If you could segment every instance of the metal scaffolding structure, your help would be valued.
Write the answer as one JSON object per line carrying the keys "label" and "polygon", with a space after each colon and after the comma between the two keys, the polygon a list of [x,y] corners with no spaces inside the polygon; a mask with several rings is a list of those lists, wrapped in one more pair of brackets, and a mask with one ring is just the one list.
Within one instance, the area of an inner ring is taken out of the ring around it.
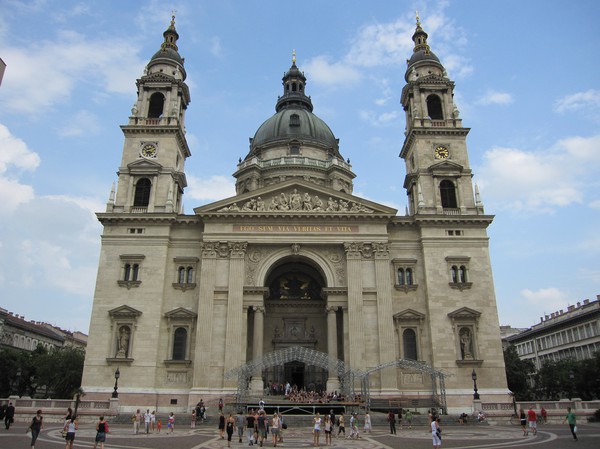
{"label": "metal scaffolding structure", "polygon": [[443,413],[447,414],[447,408],[445,378],[450,375],[434,368],[426,363],[414,360],[404,359],[398,359],[372,368],[363,373],[361,387],[362,393],[365,398],[367,408],[370,408],[370,375],[374,373],[390,367],[394,367],[404,368],[430,375],[431,380],[431,386],[433,401],[434,405],[442,409]]}
{"label": "metal scaffolding structure", "polygon": [[[334,372],[340,380],[340,392],[347,398],[354,400],[359,397],[363,400],[366,408],[370,407],[370,375],[381,370],[394,366],[420,372],[430,376],[433,402],[446,413],[447,408],[446,397],[445,378],[449,375],[424,363],[414,360],[400,359],[388,362],[365,371],[353,369],[347,364],[322,352],[299,346],[294,346],[265,354],[225,373],[225,380],[238,379],[236,397],[238,403],[245,403],[248,399],[250,382],[253,376],[262,376],[262,370],[296,361],[328,370],[330,377]],[[360,386],[360,397],[357,392],[357,386]]]}

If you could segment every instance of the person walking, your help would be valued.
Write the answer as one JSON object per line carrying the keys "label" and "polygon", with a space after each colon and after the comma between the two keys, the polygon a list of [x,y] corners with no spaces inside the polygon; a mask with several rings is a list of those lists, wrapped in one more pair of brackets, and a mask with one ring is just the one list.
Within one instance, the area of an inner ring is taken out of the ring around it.
{"label": "person walking", "polygon": [[151,414],[149,409],[147,409],[146,414],[145,412],[143,416],[145,427],[145,433],[148,435],[150,433],[151,419]]}
{"label": "person walking", "polygon": [[230,412],[226,420],[226,425],[227,441],[228,447],[230,447],[233,433],[234,431],[235,425],[235,421],[231,413]]}
{"label": "person walking", "polygon": [[218,425],[219,435],[221,439],[224,439],[225,427],[225,417],[223,413],[221,411],[219,415],[219,420]]}
{"label": "person walking", "polygon": [[528,425],[529,429],[533,431],[533,436],[537,435],[537,415],[535,411],[534,411],[532,407],[530,407],[527,413],[527,417]]}
{"label": "person walking", "polygon": [[256,420],[253,409],[248,412],[248,414],[246,417],[246,423],[247,435],[249,446],[252,446],[255,440],[254,436]]}
{"label": "person walking", "polygon": [[43,430],[43,421],[42,410],[37,410],[36,416],[34,416],[27,430],[31,432],[31,449],[35,449],[35,443],[38,437],[41,430]]}
{"label": "person walking", "polygon": [[340,433],[343,433],[345,438],[346,434],[345,433],[345,419],[343,413],[341,413],[339,417],[338,424],[338,431],[337,435],[339,438]]}
{"label": "person walking", "polygon": [[371,433],[372,429],[371,419],[370,415],[368,411],[367,410],[365,414],[364,431],[366,433]]}
{"label": "person walking", "polygon": [[153,434],[155,432],[156,422],[156,412],[153,410],[151,414],[151,430]]}
{"label": "person walking", "polygon": [[565,418],[563,420],[563,425],[567,420],[572,435],[574,439],[574,440],[578,440],[578,438],[576,434],[577,430],[576,421],[576,415],[571,411],[571,407],[567,407],[567,414]]}
{"label": "person walking", "polygon": [[431,423],[431,428],[433,444],[434,449],[439,449],[441,446],[442,441],[441,434],[441,429],[439,425],[439,419],[437,416]]}
{"label": "person walking", "polygon": [[390,433],[395,435],[396,433],[396,428],[395,424],[396,422],[395,415],[393,411],[394,410],[389,410],[388,413],[388,420],[390,428]]}
{"label": "person walking", "polygon": [[412,423],[413,417],[412,412],[408,409],[405,414],[405,418],[407,422],[409,429],[412,429]]}
{"label": "person walking", "polygon": [[259,444],[261,448],[263,446],[263,442],[266,436],[267,421],[265,411],[261,409],[258,416],[257,421],[257,438],[258,438],[260,442]]}
{"label": "person walking", "polygon": [[109,432],[108,423],[105,421],[104,416],[100,416],[99,421],[96,425],[96,435],[94,444],[93,449],[97,449],[96,448],[99,442],[100,444],[100,449],[104,449],[104,445],[106,438],[106,434]]}
{"label": "person walking", "polygon": [[242,443],[242,439],[244,434],[245,420],[245,418],[242,413],[242,410],[239,410],[237,415],[236,416],[236,425],[238,433],[239,441],[239,443]]}
{"label": "person walking", "polygon": [[10,429],[10,425],[14,422],[15,408],[12,402],[9,402],[9,403],[6,409],[5,408],[5,413],[4,418],[6,431]]}
{"label": "person walking", "polygon": [[175,417],[173,412],[171,412],[168,418],[168,422],[167,427],[168,427],[167,434],[169,434],[173,433],[174,429],[175,421]]}
{"label": "person walking", "polygon": [[141,417],[140,409],[137,409],[135,413],[132,416],[133,429],[133,433],[137,435],[139,432]]}
{"label": "person walking", "polygon": [[64,428],[66,432],[65,441],[66,439],[66,444],[65,449],[73,449],[74,440],[76,431],[78,428],[78,422],[75,415],[73,415],[70,420],[65,423]]}
{"label": "person walking", "polygon": [[281,421],[277,413],[275,412],[272,418],[271,428],[271,432],[273,437],[273,446],[276,447],[279,440],[281,424]]}
{"label": "person walking", "polygon": [[527,431],[527,416],[524,410],[522,408],[520,409],[519,410],[519,414],[520,424],[523,432],[523,436],[527,436],[528,432]]}
{"label": "person walking", "polygon": [[313,446],[317,447],[319,446],[320,436],[321,426],[322,420],[319,413],[318,411],[313,419]]}
{"label": "person walking", "polygon": [[192,409],[191,419],[190,424],[190,428],[193,429],[196,427],[196,421],[197,419],[196,408]]}

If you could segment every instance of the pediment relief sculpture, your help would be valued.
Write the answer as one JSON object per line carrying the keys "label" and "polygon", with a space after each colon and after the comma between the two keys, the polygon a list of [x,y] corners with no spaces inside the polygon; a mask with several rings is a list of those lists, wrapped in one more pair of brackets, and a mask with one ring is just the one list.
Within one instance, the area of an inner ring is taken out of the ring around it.
{"label": "pediment relief sculpture", "polygon": [[354,201],[347,201],[341,198],[335,198],[331,196],[327,198],[322,198],[315,194],[313,195],[306,191],[302,192],[295,189],[288,192],[280,192],[272,193],[264,197],[259,196],[255,198],[250,198],[242,204],[235,202],[217,210],[217,212],[303,212],[363,213],[372,214],[374,210]]}

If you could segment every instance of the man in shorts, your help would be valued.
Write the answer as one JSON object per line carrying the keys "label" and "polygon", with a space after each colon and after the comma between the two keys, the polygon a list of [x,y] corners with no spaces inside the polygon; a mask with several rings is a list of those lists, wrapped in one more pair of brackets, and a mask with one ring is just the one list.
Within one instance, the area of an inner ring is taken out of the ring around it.
{"label": "man in shorts", "polygon": [[535,436],[537,433],[537,415],[535,411],[534,411],[532,407],[530,407],[527,413],[527,418],[529,429],[534,432],[533,433]]}

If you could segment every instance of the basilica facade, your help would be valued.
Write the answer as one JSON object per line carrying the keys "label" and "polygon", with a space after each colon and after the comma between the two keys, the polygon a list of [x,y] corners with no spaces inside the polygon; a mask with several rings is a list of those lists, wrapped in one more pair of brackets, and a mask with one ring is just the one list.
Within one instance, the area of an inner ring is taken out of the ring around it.
{"label": "basilica facade", "polygon": [[307,79],[294,60],[283,78],[283,89],[275,104],[275,114],[260,125],[250,143],[249,153],[235,167],[236,195],[183,213],[182,200],[186,186],[185,161],[191,155],[185,136],[185,114],[190,102],[184,63],[177,46],[178,36],[173,19],[159,51],[152,56],[137,84],[138,96],[127,124],[123,125],[124,144],[117,185],[99,219],[104,229],[82,386],[89,399],[107,398],[113,390],[114,372],[119,369],[119,399],[122,407],[165,407],[187,409],[190,405],[242,391],[259,397],[269,382],[292,383],[300,388],[365,394],[382,398],[433,397],[450,411],[474,406],[472,373],[476,372],[482,401],[508,401],[498,318],[486,230],[494,218],[486,213],[472,182],[466,140],[469,129],[464,127],[453,99],[454,84],[428,43],[418,19],[400,101],[407,117],[401,156],[407,168],[404,183],[409,206],[400,216],[395,209],[353,195],[354,173],[330,127],[313,112],[312,100],[306,93]]}

